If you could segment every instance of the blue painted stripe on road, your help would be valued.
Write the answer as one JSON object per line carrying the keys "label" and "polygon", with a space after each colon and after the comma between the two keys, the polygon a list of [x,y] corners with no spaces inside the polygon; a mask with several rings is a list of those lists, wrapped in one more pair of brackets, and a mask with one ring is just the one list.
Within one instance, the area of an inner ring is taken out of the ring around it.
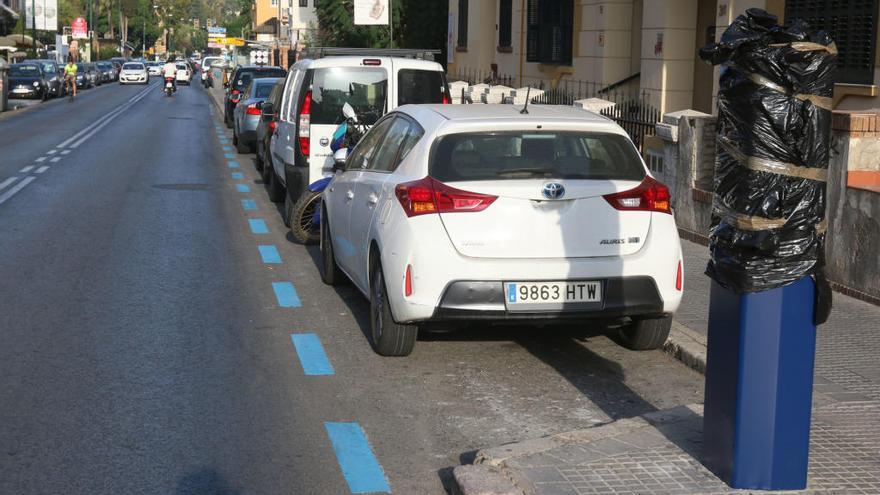
{"label": "blue painted stripe on road", "polygon": [[340,423],[326,422],[325,427],[332,444],[343,474],[352,493],[390,493],[391,489],[382,469],[377,460],[361,427],[356,423]]}
{"label": "blue painted stripe on road", "polygon": [[280,255],[277,249],[274,245],[259,245],[258,248],[261,256],[264,263],[271,264],[278,264],[282,263]]}
{"label": "blue painted stripe on road", "polygon": [[250,192],[250,190],[248,186],[244,184],[236,184],[236,190],[239,192],[245,193]]}
{"label": "blue painted stripe on road", "polygon": [[266,234],[269,232],[266,224],[263,219],[250,219],[248,220],[250,227],[251,231],[255,234]]}
{"label": "blue painted stripe on road", "polygon": [[229,159],[235,158],[235,155],[230,153],[226,153],[225,155],[224,153],[224,158]]}
{"label": "blue painted stripe on road", "polygon": [[243,173],[239,172],[235,172],[231,174],[231,178],[234,180],[242,180],[245,178],[244,177]]}
{"label": "blue painted stripe on road", "polygon": [[239,168],[240,166],[238,162],[234,161],[229,161],[228,163],[228,167],[231,168]]}
{"label": "blue painted stripe on road", "polygon": [[248,199],[242,199],[241,202],[244,210],[257,210],[257,205],[255,201],[256,200]]}
{"label": "blue painted stripe on road", "polygon": [[313,333],[304,333],[302,334],[291,334],[291,338],[303,369],[305,375],[312,376],[334,375],[335,371],[329,361],[317,335]]}
{"label": "blue painted stripe on road", "polygon": [[229,146],[223,146],[223,151],[227,152],[232,150],[233,149]]}
{"label": "blue painted stripe on road", "polygon": [[275,282],[272,284],[279,306],[286,308],[292,308],[301,307],[301,302],[295,289],[292,283],[288,282]]}

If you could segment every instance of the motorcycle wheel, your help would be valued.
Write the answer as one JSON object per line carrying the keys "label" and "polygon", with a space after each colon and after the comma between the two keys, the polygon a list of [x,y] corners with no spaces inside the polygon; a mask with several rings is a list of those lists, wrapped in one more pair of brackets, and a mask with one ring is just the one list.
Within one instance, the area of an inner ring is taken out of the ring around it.
{"label": "motorcycle wheel", "polygon": [[320,211],[322,192],[306,191],[297,201],[294,205],[290,217],[290,226],[291,232],[296,240],[303,244],[314,244],[318,242],[320,238],[320,224],[315,221],[317,213]]}

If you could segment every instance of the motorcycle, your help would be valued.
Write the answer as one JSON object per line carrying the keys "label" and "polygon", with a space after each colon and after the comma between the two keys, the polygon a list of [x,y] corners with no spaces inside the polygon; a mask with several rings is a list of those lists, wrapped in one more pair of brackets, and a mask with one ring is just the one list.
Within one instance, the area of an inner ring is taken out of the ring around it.
{"label": "motorcycle", "polygon": [[167,96],[169,97],[173,95],[175,91],[174,83],[174,79],[170,77],[166,77],[165,79],[165,83],[164,90]]}
{"label": "motorcycle", "polygon": [[[322,193],[334,176],[330,175],[308,185],[306,190],[292,207],[289,214],[291,232],[296,240],[304,244],[316,244],[320,237],[320,218]],[[349,104],[345,103],[342,110],[344,119],[334,131],[330,145],[336,165],[334,165],[333,172],[337,171],[337,166],[343,162],[350,152],[367,131],[367,127],[359,122],[356,112]]]}

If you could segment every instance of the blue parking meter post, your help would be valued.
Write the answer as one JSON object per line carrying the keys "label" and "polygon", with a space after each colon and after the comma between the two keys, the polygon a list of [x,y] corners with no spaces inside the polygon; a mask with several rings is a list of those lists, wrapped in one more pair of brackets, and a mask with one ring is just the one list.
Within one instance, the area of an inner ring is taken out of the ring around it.
{"label": "blue parking meter post", "polygon": [[784,287],[756,293],[737,294],[713,282],[710,304],[704,416],[704,464],[734,489],[793,490],[806,488],[816,333],[813,317],[815,287],[812,277],[805,277]]}

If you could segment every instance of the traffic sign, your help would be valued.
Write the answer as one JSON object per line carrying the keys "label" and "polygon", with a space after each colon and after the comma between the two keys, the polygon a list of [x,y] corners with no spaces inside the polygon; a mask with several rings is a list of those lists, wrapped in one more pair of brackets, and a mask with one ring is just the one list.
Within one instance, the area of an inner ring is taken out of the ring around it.
{"label": "traffic sign", "polygon": [[245,46],[245,40],[241,38],[218,38],[218,42],[225,45],[236,46]]}
{"label": "traffic sign", "polygon": [[88,27],[85,18],[81,17],[77,17],[72,21],[71,26],[71,34],[74,39],[88,39]]}

